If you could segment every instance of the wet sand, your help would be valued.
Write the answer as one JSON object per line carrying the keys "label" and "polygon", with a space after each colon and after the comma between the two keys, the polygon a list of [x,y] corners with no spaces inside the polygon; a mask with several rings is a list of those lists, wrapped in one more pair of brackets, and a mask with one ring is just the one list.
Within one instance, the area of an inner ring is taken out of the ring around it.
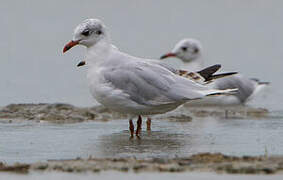
{"label": "wet sand", "polygon": [[1,170],[6,171],[12,170],[10,171],[26,172],[34,170],[35,171],[51,171],[74,172],[85,172],[89,171],[94,172],[107,171],[112,170],[126,172],[178,172],[193,171],[212,172],[238,174],[274,174],[283,171],[283,156],[274,156],[268,157],[260,156],[256,157],[248,156],[240,157],[232,156],[228,156],[218,153],[214,154],[206,153],[202,154],[198,154],[185,158],[174,158],[170,159],[164,158],[154,158],[145,160],[133,158],[97,158],[66,160],[53,160],[43,163],[36,163],[28,165],[22,164],[17,164],[13,166],[8,166],[2,165]]}
{"label": "wet sand", "polygon": [[228,156],[218,153],[213,154],[209,153],[203,153],[190,156],[191,157],[175,158],[154,158],[148,159],[124,158],[93,158],[83,159],[79,158],[71,160],[51,160],[47,162],[42,162],[30,164],[21,164],[21,163],[10,165],[0,164],[0,171],[5,172],[27,173],[32,172],[50,172],[54,171],[59,172],[77,172],[75,173],[90,172],[97,173],[107,171],[130,172],[140,173],[143,172],[193,172],[191,171],[200,172],[213,172],[218,173],[241,174],[269,174],[282,173],[283,169],[283,156],[257,156],[259,157],[247,156],[240,157],[232,156]]}
{"label": "wet sand", "polygon": [[8,119],[35,120],[39,121],[41,120],[61,123],[70,122],[81,122],[90,120],[101,121],[105,121],[127,117],[125,115],[109,111],[108,109],[102,106],[98,106],[87,108],[76,107],[72,105],[68,104],[59,103],[51,104],[47,104],[41,103],[43,104],[12,104],[4,107],[0,109],[0,119]]}

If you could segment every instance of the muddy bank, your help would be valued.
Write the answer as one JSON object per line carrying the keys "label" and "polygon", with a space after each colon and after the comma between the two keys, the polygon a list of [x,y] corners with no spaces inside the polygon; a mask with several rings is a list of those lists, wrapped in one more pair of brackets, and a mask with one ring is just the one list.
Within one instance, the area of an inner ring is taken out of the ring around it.
{"label": "muddy bank", "polygon": [[81,159],[79,158],[71,160],[52,160],[43,163],[25,164],[16,164],[11,166],[7,166],[4,164],[0,164],[0,171],[5,172],[12,172],[27,173],[33,171],[47,171],[76,172],[97,172],[113,170],[124,172],[189,172],[193,171],[202,172],[211,172],[235,174],[273,174],[282,172],[283,168],[283,156],[269,157],[257,156],[259,157],[246,156],[242,157],[228,156],[218,153],[214,154],[206,153],[202,153],[191,156],[187,158],[175,158],[171,159],[161,158],[144,159],[128,158],[111,158],[101,159],[97,158]]}
{"label": "muddy bank", "polygon": [[34,120],[57,121],[68,121],[72,122],[72,121],[76,122],[92,120],[101,121],[107,121],[113,119],[117,119],[126,117],[124,115],[110,111],[106,108],[102,106],[91,107],[87,108],[76,107],[69,104],[56,103],[54,104],[13,104],[3,107],[0,111],[0,119],[21,119]]}
{"label": "muddy bank", "polygon": [[[102,106],[88,107],[86,108],[78,107],[68,104],[57,103],[53,104],[12,104],[4,107],[0,109],[0,119],[15,119],[40,120],[60,122],[77,122],[93,120],[98,121],[106,121],[116,119],[127,118],[126,115],[111,111],[106,108]],[[166,119],[170,121],[185,122],[189,122],[195,117],[205,118],[208,117],[233,118],[256,118],[267,117],[269,114],[268,110],[263,108],[255,108],[244,106],[229,106],[225,107],[217,106],[210,106],[192,107],[188,105],[184,105],[176,110],[162,115],[157,115],[153,118],[162,119]]]}

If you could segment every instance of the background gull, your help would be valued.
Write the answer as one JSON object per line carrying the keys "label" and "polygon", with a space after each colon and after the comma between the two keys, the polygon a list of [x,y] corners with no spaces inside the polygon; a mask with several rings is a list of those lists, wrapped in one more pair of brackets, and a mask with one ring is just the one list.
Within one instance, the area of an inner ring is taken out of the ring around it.
{"label": "background gull", "polygon": [[[213,88],[220,89],[237,88],[238,92],[230,96],[221,97],[217,97],[219,101],[215,103],[234,104],[243,104],[247,102],[253,98],[269,84],[268,82],[262,82],[257,79],[253,78],[247,78],[240,74],[235,75],[219,79],[213,82],[212,85]],[[202,51],[202,47],[200,41],[193,39],[183,39],[177,43],[171,52],[161,56],[161,60],[170,57],[176,57],[182,60],[184,64],[183,68],[192,71],[196,71],[204,67],[204,62],[201,57]]]}
{"label": "background gull", "polygon": [[130,121],[130,127],[131,137],[133,137],[134,129],[131,117],[138,116],[136,136],[139,137],[141,126],[141,115],[147,115],[164,113],[174,109],[186,102],[203,98],[208,96],[234,93],[236,89],[218,90],[199,84],[173,73],[166,68],[149,60],[132,56],[122,52],[112,46],[110,40],[108,33],[104,24],[99,19],[88,19],[79,24],[75,29],[73,39],[64,47],[63,52],[67,51],[74,46],[79,44],[85,46],[87,50],[85,59],[88,64],[88,70],[87,77],[91,93],[95,99],[109,109],[119,112],[126,113],[131,115]]}

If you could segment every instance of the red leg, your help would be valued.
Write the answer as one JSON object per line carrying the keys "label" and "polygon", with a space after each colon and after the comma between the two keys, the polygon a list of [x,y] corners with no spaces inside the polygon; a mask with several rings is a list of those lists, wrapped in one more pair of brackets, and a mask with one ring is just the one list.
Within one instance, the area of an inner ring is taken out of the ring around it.
{"label": "red leg", "polygon": [[137,138],[140,138],[140,136],[139,136],[141,132],[142,128],[142,117],[139,115],[137,122],[137,126],[136,133]]}
{"label": "red leg", "polygon": [[151,118],[148,117],[146,122],[147,126],[147,131],[151,131]]}
{"label": "red leg", "polygon": [[129,130],[131,135],[130,138],[133,138],[134,134],[134,125],[132,119],[130,119],[129,122]]}

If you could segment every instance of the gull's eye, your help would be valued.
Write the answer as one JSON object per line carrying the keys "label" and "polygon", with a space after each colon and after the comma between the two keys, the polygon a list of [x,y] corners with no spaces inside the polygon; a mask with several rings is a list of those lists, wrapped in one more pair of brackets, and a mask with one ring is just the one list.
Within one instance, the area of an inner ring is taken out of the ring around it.
{"label": "gull's eye", "polygon": [[196,47],[193,52],[196,53],[200,52],[199,51],[198,47],[197,49]]}
{"label": "gull's eye", "polygon": [[182,47],[183,52],[184,51],[187,51],[187,47]]}
{"label": "gull's eye", "polygon": [[81,33],[81,34],[85,36],[89,36],[90,32],[89,30],[86,30]]}
{"label": "gull's eye", "polygon": [[102,31],[98,30],[99,31],[96,31],[97,36],[98,35],[102,34]]}

